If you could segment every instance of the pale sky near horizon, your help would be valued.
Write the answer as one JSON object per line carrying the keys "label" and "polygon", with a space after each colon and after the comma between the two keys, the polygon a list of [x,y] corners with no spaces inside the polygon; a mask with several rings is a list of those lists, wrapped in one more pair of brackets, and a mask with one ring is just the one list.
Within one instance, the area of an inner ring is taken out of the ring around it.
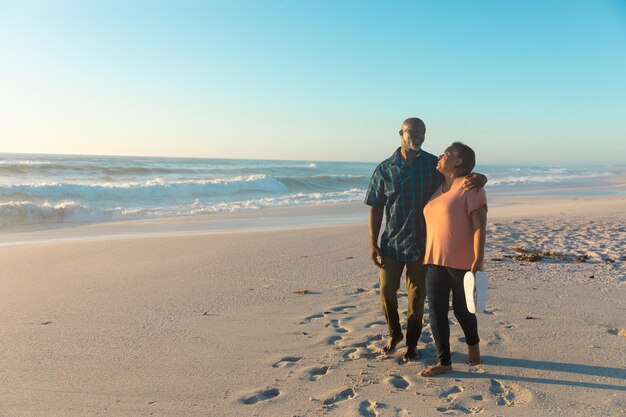
{"label": "pale sky near horizon", "polygon": [[546,163],[550,164],[597,163],[624,163],[626,143],[626,0],[578,1],[413,1],[409,2],[341,1],[185,1],[173,2],[121,1],[0,1],[0,153],[45,153],[364,161],[382,161],[399,145],[398,129],[404,117],[420,116],[428,126],[425,149],[438,155],[453,140],[461,140],[476,149],[479,163]]}

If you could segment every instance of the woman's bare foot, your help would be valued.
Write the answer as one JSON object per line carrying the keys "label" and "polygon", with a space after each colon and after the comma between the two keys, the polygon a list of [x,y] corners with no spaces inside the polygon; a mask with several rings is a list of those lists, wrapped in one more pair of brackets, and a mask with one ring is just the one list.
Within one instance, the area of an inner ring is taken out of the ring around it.
{"label": "woman's bare foot", "polygon": [[480,353],[479,344],[474,344],[476,345],[468,345],[468,356],[467,361],[466,363],[471,366],[479,365],[480,361]]}
{"label": "woman's bare foot", "polygon": [[393,338],[390,339],[387,344],[383,347],[382,352],[385,354],[391,354],[395,352],[395,349],[398,344],[403,340],[403,335],[400,335],[400,336]]}
{"label": "woman's bare foot", "polygon": [[429,367],[420,372],[420,375],[424,377],[429,377],[433,376],[447,373],[452,371],[453,370],[451,365],[444,365],[438,364]]}

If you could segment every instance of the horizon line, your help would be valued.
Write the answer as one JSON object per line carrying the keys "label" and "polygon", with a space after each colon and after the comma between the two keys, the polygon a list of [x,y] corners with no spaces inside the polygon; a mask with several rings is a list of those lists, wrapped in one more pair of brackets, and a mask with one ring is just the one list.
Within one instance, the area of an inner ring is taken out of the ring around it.
{"label": "horizon line", "polygon": [[[242,157],[238,158],[230,157],[180,156],[131,155],[125,154],[98,154],[66,153],[57,153],[17,152],[0,152],[0,155],[24,155],[47,156],[91,157],[106,157],[129,158],[180,159],[196,159],[219,160],[246,161],[267,161],[308,162],[335,163],[359,163],[378,164],[388,157],[384,157],[378,161],[359,161],[308,159],[287,159],[265,158],[248,158]],[[566,166],[581,165],[581,162],[576,162],[557,164],[522,162],[511,162],[507,163],[477,163],[476,166],[513,166],[517,165],[528,166],[548,166],[561,167]],[[626,163],[602,163],[594,162],[587,165],[588,166],[619,167],[626,167]]]}

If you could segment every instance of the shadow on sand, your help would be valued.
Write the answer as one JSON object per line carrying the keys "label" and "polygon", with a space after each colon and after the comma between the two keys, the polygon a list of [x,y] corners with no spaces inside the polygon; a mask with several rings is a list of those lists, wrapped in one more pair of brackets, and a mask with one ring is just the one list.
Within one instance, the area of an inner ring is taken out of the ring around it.
{"label": "shadow on sand", "polygon": [[510,375],[491,373],[481,373],[454,370],[455,376],[467,378],[490,378],[506,380],[518,382],[527,382],[568,386],[620,391],[626,391],[626,368],[614,368],[581,364],[541,361],[511,358],[506,358],[490,356],[483,356],[481,359],[482,364],[489,366],[512,367],[530,369],[535,369],[543,371],[556,372],[612,378],[623,380],[625,385],[618,385],[580,381],[574,381],[562,379],[533,377]]}

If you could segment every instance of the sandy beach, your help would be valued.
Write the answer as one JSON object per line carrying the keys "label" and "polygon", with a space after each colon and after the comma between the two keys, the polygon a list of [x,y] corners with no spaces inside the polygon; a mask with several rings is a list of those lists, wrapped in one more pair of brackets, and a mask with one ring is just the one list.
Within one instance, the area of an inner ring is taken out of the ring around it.
{"label": "sandy beach", "polygon": [[[419,371],[436,360],[426,308],[425,325],[418,347],[421,356],[417,362],[403,363],[402,348],[392,357],[379,354],[387,336],[377,288],[377,271],[368,259],[365,205],[339,205],[340,209],[314,207],[285,210],[302,217],[332,216],[333,210],[356,210],[352,224],[330,225],[314,222],[302,228],[297,220],[282,226],[267,219],[281,212],[266,210],[244,215],[239,227],[224,228],[193,224],[198,218],[153,222],[129,222],[105,226],[114,229],[111,233],[88,233],[89,227],[45,233],[27,232],[13,246],[5,235],[0,252],[2,302],[0,306],[0,415],[8,417],[47,416],[428,416],[478,414],[485,416],[619,416],[626,408],[626,276],[624,268],[626,237],[626,196],[504,198],[489,210],[486,268],[491,280],[486,313],[478,316],[483,364],[465,366],[466,349],[461,330],[450,313],[453,373],[431,378],[418,377]],[[524,252],[543,257],[537,263],[521,260]],[[399,293],[402,312],[406,304],[402,286]]]}
{"label": "sandy beach", "polygon": [[[399,1],[391,2],[337,1],[0,1],[0,286],[0,417],[427,417],[476,415],[482,417],[626,417],[626,42],[626,1]],[[430,262],[429,286],[420,287],[428,269],[399,261]],[[447,311],[451,346],[445,345]],[[475,280],[458,269],[472,266]],[[397,302],[392,298],[402,268]]]}

